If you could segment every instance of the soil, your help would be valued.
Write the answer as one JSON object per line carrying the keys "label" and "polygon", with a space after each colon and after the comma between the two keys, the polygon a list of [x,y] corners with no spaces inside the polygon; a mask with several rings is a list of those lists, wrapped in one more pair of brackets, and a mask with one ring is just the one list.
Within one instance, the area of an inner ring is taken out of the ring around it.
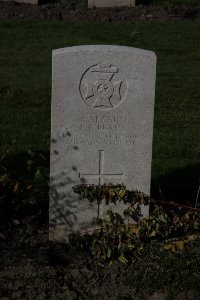
{"label": "soil", "polygon": [[[28,300],[32,299],[43,300],[80,300],[84,299],[89,300],[133,300],[162,300],[166,299],[166,286],[163,292],[159,290],[149,297],[144,290],[143,284],[138,289],[131,285],[129,278],[134,269],[133,264],[125,265],[119,261],[115,262],[110,266],[106,264],[99,263],[93,259],[88,252],[73,247],[67,244],[56,242],[52,242],[48,240],[48,215],[43,213],[38,212],[35,214],[24,217],[0,219],[0,300]],[[195,299],[193,296],[188,298],[188,294],[185,290],[174,299],[184,300]]]}
{"label": "soil", "polygon": [[6,222],[0,223],[0,247],[1,251],[0,262],[0,300],[21,299],[53,299],[51,300],[63,299],[67,300],[74,299],[85,299],[89,300],[94,299],[142,299],[139,297],[144,296],[142,291],[137,291],[126,283],[126,278],[131,266],[126,266],[121,263],[114,263],[111,267],[99,264],[93,260],[88,253],[76,249],[64,244],[48,241],[48,216],[45,222],[41,222],[41,216],[36,215],[18,219],[12,219]]}
{"label": "soil", "polygon": [[200,21],[200,5],[196,6],[181,5],[162,7],[161,6],[147,5],[149,6],[139,5],[133,8],[98,9],[87,9],[86,3],[82,3],[76,4],[72,2],[71,4],[51,4],[35,5],[12,2],[3,2],[0,0],[0,18],[7,19],[15,18],[35,20],[57,20],[80,21],[114,22],[122,22],[139,20],[146,21],[192,21]]}

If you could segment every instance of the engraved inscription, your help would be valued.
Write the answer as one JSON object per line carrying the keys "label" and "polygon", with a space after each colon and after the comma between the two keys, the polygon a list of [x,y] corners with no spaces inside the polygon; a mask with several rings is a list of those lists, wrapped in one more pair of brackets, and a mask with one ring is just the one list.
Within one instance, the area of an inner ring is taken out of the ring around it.
{"label": "engraved inscription", "polygon": [[95,134],[94,135],[88,134],[74,134],[76,135],[72,135],[66,139],[66,144],[71,145],[94,145],[98,146],[105,145],[107,146],[122,145],[129,147],[133,147],[135,140],[136,139],[134,134],[129,134],[131,135],[126,134],[122,135],[118,134],[103,134],[99,135]]}
{"label": "engraved inscription", "polygon": [[124,100],[126,96],[127,92],[127,84],[126,79],[120,76],[119,69],[115,66],[109,64],[105,64],[101,63],[91,67],[84,73],[80,81],[80,85],[79,87],[81,96],[85,103],[91,107],[95,109],[106,110],[112,109],[120,105]]}
{"label": "engraved inscription", "polygon": [[[73,121],[68,118],[69,124],[67,128],[63,127],[58,130],[57,137],[59,141],[64,141],[68,145],[95,145],[99,147],[105,147],[103,146],[111,147],[116,145],[120,146],[121,145],[129,148],[133,148],[137,137],[135,132],[133,130],[128,124],[128,122],[123,115],[106,116],[90,115],[85,116],[77,116],[77,121]],[[125,123],[126,125],[126,129],[124,129]]]}
{"label": "engraved inscription", "polygon": [[79,178],[86,178],[91,179],[91,182],[94,179],[98,179],[98,183],[99,185],[103,185],[104,183],[104,177],[110,178],[110,179],[114,178],[119,180],[119,183],[122,183],[123,175],[123,171],[122,173],[114,174],[116,173],[111,174],[107,173],[104,173],[104,155],[105,151],[103,150],[99,150],[99,170],[97,174],[85,173],[79,173]]}

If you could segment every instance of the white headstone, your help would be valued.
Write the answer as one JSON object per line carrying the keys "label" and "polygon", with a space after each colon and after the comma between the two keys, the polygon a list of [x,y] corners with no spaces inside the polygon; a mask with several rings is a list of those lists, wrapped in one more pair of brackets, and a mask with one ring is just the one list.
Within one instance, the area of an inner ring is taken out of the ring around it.
{"label": "white headstone", "polygon": [[[72,192],[72,187],[81,183],[100,185],[105,184],[124,184],[127,188],[141,191],[150,194],[151,163],[152,151],[153,124],[156,69],[156,57],[153,52],[129,47],[96,45],[98,46],[87,46],[71,47],[55,50],[53,52],[52,111],[52,119],[51,169],[50,229],[50,239],[67,240],[68,234],[73,232],[86,231],[92,228],[93,220],[97,217],[98,211],[97,203],[91,203],[87,200],[81,202],[76,193]],[[100,216],[104,217],[108,207],[101,206]],[[110,207],[117,212],[122,212],[123,206],[114,206]],[[148,216],[148,207],[142,207],[142,213],[144,217]]]}
{"label": "white headstone", "polygon": [[98,8],[102,8],[117,7],[134,7],[135,5],[135,0],[88,0],[88,8],[94,8],[94,7]]}

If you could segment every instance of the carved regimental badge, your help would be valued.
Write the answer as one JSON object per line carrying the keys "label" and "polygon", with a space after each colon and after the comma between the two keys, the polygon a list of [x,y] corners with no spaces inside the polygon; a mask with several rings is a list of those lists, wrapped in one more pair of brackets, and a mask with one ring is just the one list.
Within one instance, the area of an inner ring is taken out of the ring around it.
{"label": "carved regimental badge", "polygon": [[112,109],[120,105],[124,100],[126,96],[127,92],[127,83],[125,77],[120,76],[119,68],[115,66],[108,64],[102,64],[102,63],[93,66],[86,70],[81,79],[80,84],[80,93],[82,98],[86,104],[93,108],[103,110],[107,110]]}

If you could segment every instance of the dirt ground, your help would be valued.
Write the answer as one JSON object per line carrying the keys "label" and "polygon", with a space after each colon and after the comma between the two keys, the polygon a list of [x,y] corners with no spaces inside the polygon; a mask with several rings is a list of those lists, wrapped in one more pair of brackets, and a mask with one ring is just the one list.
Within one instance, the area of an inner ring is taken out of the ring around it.
{"label": "dirt ground", "polygon": [[[165,300],[167,295],[165,290],[160,290],[149,295],[144,290],[144,286],[140,285],[136,288],[131,284],[130,277],[134,269],[133,263],[125,265],[120,262],[114,262],[111,266],[99,263],[93,259],[88,252],[76,249],[69,245],[57,242],[50,242],[48,239],[48,216],[47,211],[42,213],[39,212],[25,217],[4,217],[0,218],[0,300],[44,300],[48,299],[53,300],[99,300]],[[189,292],[183,291],[172,299],[181,300],[188,300],[197,299],[192,296],[188,296]]]}
{"label": "dirt ground", "polygon": [[[88,253],[75,250],[67,245],[48,241],[48,216],[45,222],[41,222],[41,218],[36,215],[20,219],[13,219],[0,224],[0,300],[21,299],[53,299],[51,300],[63,299],[67,300],[74,299],[85,299],[89,300],[94,299],[145,299],[142,291],[138,291],[127,284],[126,279],[130,266],[126,266],[119,262],[114,264],[110,267],[106,265],[99,264],[93,261]],[[153,296],[151,299],[158,299]]]}
{"label": "dirt ground", "polygon": [[139,5],[133,8],[98,9],[87,9],[86,5],[85,3],[79,4],[67,4],[69,5],[59,4],[34,5],[12,2],[3,2],[0,0],[0,18],[7,19],[15,18],[37,20],[55,20],[86,21],[109,22],[120,22],[140,20],[145,21],[200,21],[200,5],[196,6],[188,6],[184,5],[178,6],[168,6],[164,7],[148,5],[150,6]]}

